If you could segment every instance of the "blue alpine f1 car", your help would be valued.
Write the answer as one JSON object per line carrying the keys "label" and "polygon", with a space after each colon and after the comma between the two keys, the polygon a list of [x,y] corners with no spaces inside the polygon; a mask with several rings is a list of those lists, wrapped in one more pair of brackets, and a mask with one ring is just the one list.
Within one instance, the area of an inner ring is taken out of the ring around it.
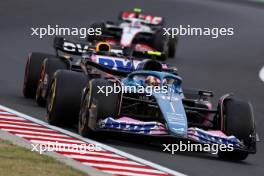
{"label": "blue alpine f1 car", "polygon": [[[222,96],[219,101],[217,109],[213,109],[210,99],[214,94],[210,91],[186,91],[182,89],[182,79],[177,75],[162,71],[162,66],[152,61],[151,65],[142,62],[141,70],[128,73],[117,71],[111,73],[97,65],[93,65],[101,72],[100,74],[78,75],[74,72],[59,71],[55,73],[48,98],[48,121],[52,124],[58,125],[65,124],[78,124],[78,131],[83,136],[91,138],[105,138],[112,135],[133,139],[138,137],[152,140],[162,144],[175,143],[179,141],[187,141],[200,144],[221,145],[233,146],[232,150],[218,152],[219,157],[227,159],[240,160],[247,158],[248,154],[256,152],[256,133],[251,104],[235,98],[229,94]],[[85,67],[90,70],[93,63],[88,62]],[[69,89],[65,85],[75,85]],[[72,98],[78,94],[79,97]]]}

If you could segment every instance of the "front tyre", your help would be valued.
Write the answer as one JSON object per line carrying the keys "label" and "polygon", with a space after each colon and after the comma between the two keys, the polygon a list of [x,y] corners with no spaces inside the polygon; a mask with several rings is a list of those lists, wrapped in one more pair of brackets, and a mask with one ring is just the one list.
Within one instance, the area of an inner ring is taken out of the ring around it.
{"label": "front tyre", "polygon": [[52,80],[50,89],[47,100],[47,120],[50,124],[58,126],[72,126],[78,122],[78,116],[80,109],[80,105],[81,101],[82,91],[86,84],[88,79],[87,76],[82,73],[65,70],[59,70],[55,72]]}
{"label": "front tyre", "polygon": [[99,88],[110,86],[114,86],[114,83],[109,81],[105,79],[94,79],[89,82],[85,92],[85,97],[83,98],[81,110],[79,116],[79,123],[78,128],[79,134],[80,134],[85,137],[88,137],[93,138],[97,137],[94,131],[96,128],[98,121],[105,118],[110,117],[116,118],[118,116],[120,105],[121,94],[119,93],[111,92],[106,95],[105,93],[100,93]]}
{"label": "front tyre", "polygon": [[[255,133],[255,126],[253,112],[251,104],[248,103],[234,98],[229,98],[231,99],[227,99],[224,103],[225,131],[224,131],[226,135],[233,135],[243,142],[245,146],[249,149],[256,146],[256,141],[252,138]],[[221,158],[231,160],[243,160],[247,158],[248,156],[248,152],[235,149],[233,151],[227,152],[219,152],[218,155]]]}

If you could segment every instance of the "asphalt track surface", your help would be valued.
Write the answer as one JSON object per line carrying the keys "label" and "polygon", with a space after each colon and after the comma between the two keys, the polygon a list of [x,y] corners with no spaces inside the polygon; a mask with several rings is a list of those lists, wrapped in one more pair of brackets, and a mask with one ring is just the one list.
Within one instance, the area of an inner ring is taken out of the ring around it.
{"label": "asphalt track surface", "polygon": [[[178,48],[177,59],[169,60],[172,64],[177,66],[184,80],[184,86],[214,90],[216,97],[228,92],[234,92],[236,96],[252,102],[255,112],[257,128],[260,138],[264,135],[264,124],[263,120],[264,108],[264,83],[259,78],[258,74],[264,63],[264,32],[264,9],[245,4],[200,0],[133,0],[80,0],[70,1],[62,0],[56,1],[16,0],[0,1],[0,104],[10,107],[32,116],[45,120],[45,109],[38,107],[34,101],[22,98],[22,85],[26,55],[32,51],[40,51],[53,52],[52,45],[52,37],[47,37],[39,40],[36,36],[30,36],[31,32],[30,27],[39,27],[51,24],[58,24],[62,26],[82,27],[95,21],[115,19],[118,11],[132,8],[136,6],[155,14],[165,16],[171,27],[181,24],[185,25],[189,24],[201,27],[234,27],[236,35],[229,37],[222,37],[218,39],[212,39],[208,37],[181,37]],[[258,154],[250,156],[245,162],[233,162],[223,161],[211,155],[198,153],[179,153],[171,155],[153,147],[125,142],[113,141],[106,141],[106,143],[119,149],[189,175],[264,175],[263,159],[264,155],[264,142],[258,143]]]}

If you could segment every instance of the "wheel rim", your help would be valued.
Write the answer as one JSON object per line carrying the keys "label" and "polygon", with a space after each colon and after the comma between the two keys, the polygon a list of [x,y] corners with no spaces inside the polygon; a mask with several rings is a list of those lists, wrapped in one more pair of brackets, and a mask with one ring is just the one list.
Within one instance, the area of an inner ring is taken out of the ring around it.
{"label": "wheel rim", "polygon": [[29,66],[31,58],[30,55],[26,64],[26,68],[25,71],[24,78],[23,91],[25,95],[26,92],[26,86],[28,81],[29,71]]}
{"label": "wheel rim", "polygon": [[56,78],[52,83],[51,87],[50,100],[48,106],[48,111],[51,112],[54,104],[56,93]]}
{"label": "wheel rim", "polygon": [[79,133],[83,133],[82,132],[86,127],[87,121],[88,123],[87,114],[88,110],[87,107],[88,109],[87,104],[87,98],[85,97],[83,104],[81,108],[79,122]]}
{"label": "wheel rim", "polygon": [[36,93],[36,99],[37,99],[41,96],[42,92],[42,89],[41,89],[45,74],[45,68],[42,64],[41,68],[41,72],[40,77],[38,83],[38,85]]}
{"label": "wheel rim", "polygon": [[89,112],[90,103],[91,91],[91,83],[90,81],[89,86],[87,89],[87,93],[85,95],[84,101],[82,106],[81,108],[79,122],[79,133],[81,133],[86,127],[85,123],[86,125],[88,122],[87,116],[87,112]]}

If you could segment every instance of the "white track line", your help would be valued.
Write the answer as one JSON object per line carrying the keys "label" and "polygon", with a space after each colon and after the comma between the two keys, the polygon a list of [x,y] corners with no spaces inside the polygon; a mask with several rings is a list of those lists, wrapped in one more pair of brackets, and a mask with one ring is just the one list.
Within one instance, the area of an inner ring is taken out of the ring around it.
{"label": "white track line", "polygon": [[0,116],[3,115],[13,115],[11,113],[7,112],[0,111]]}
{"label": "white track line", "polygon": [[40,125],[35,123],[25,122],[15,122],[17,121],[12,122],[7,120],[1,120],[0,118],[0,123],[10,124],[13,125],[18,125],[16,124],[21,125],[29,125],[37,127],[42,126]]}
{"label": "white track line", "polygon": [[[37,119],[35,118],[19,112],[4,106],[0,105],[0,109],[2,109],[14,114],[20,117],[22,117],[33,122],[40,124],[49,128],[63,133],[81,140],[95,145],[98,145],[104,149],[108,151],[110,151],[119,155],[127,158],[133,161],[144,164],[169,174],[177,176],[186,176],[185,174],[178,172],[162,166],[158,164],[154,163],[151,162],[135,156],[133,155],[114,148],[103,144],[93,140],[86,138],[82,137],[79,135],[74,133],[58,127],[52,126],[45,122]],[[121,172],[117,173],[115,174],[121,174]]]}
{"label": "white track line", "polygon": [[[75,155],[62,154],[68,157],[73,158],[78,160],[79,159],[88,160],[92,160],[100,162],[101,161],[110,162],[124,164],[130,164],[137,165],[141,166],[141,165],[137,163],[132,160],[125,160],[115,159],[105,158],[103,155],[102,157],[96,156],[97,157],[90,156],[77,154]],[[88,161],[86,162],[88,163],[90,162]],[[83,161],[85,162],[87,161]]]}
{"label": "white track line", "polygon": [[259,77],[264,83],[264,66],[263,66],[260,71],[259,73]]}
{"label": "white track line", "polygon": [[128,166],[118,166],[110,164],[104,164],[90,163],[92,164],[87,164],[91,166],[102,167],[108,168],[119,169],[125,169],[135,171],[151,172],[154,173],[158,174],[162,174],[164,173],[157,170],[150,169],[144,168],[145,169],[141,168],[134,167]]}
{"label": "white track line", "polygon": [[20,120],[24,120],[27,121],[25,119],[20,117],[6,116],[1,116],[0,114],[0,119],[11,119]]}
{"label": "white track line", "polygon": [[48,133],[48,134],[46,133],[34,131],[21,130],[11,129],[0,129],[6,131],[13,133],[20,134],[36,134],[45,135],[57,137],[69,137],[69,136],[62,134],[56,134]]}
{"label": "white track line", "polygon": [[[126,158],[119,155],[113,154],[109,152],[110,153],[104,153],[106,152],[102,153],[99,149],[99,151],[93,151],[85,150],[85,155],[90,156],[92,156],[97,155],[95,156],[109,157],[119,159],[126,159]],[[67,151],[63,151],[58,153],[65,155],[68,154],[68,155],[75,154],[80,154],[80,151],[69,151],[71,152]]]}
{"label": "white track line", "polygon": [[13,127],[27,129],[32,130],[30,129],[39,130],[50,132],[53,132],[55,130],[46,129],[48,128],[43,128],[42,126],[38,127],[33,127],[26,125],[16,125],[12,124],[14,125],[10,124],[4,124],[0,123],[0,127]]}

